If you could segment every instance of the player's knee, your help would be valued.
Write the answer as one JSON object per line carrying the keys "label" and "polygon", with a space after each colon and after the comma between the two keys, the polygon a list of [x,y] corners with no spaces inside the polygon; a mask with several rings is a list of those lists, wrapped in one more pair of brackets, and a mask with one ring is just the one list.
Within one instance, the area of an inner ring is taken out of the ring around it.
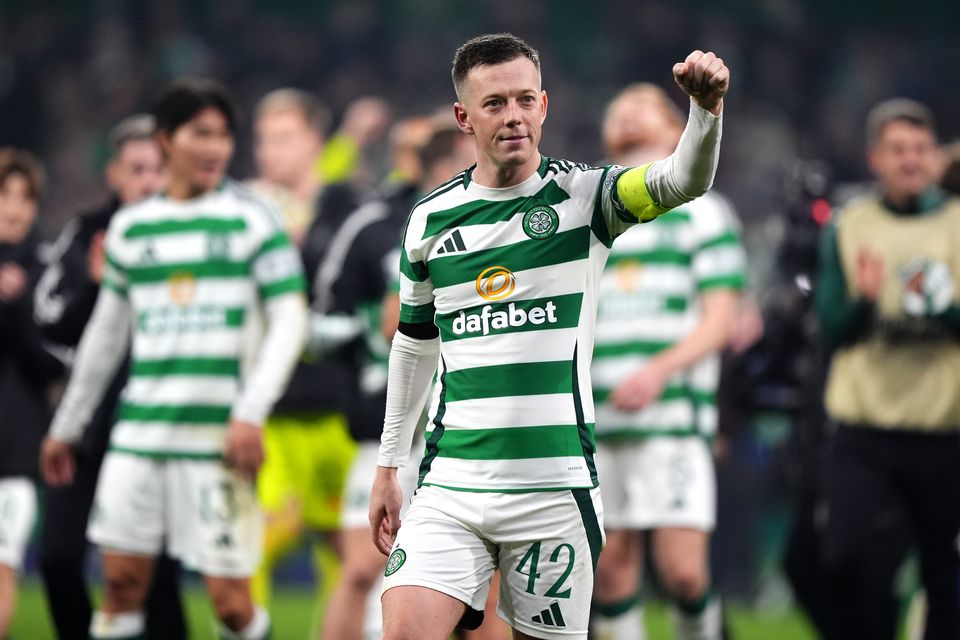
{"label": "player's knee", "polygon": [[707,575],[704,569],[692,563],[679,562],[672,565],[665,571],[664,580],[669,591],[677,599],[684,602],[695,601],[703,596],[707,588]]}
{"label": "player's knee", "polygon": [[360,593],[368,593],[374,586],[382,570],[382,565],[373,565],[367,566],[360,564],[351,565],[349,564],[342,567],[340,580],[351,590]]}
{"label": "player's knee", "polygon": [[627,557],[619,557],[609,556],[604,560],[604,551],[601,555],[598,563],[595,582],[595,597],[600,600],[617,599],[631,595],[637,591],[639,584],[639,576],[640,568]]}
{"label": "player's knee", "polygon": [[115,567],[108,571],[104,581],[104,595],[108,608],[112,610],[126,611],[138,608],[142,605],[147,586],[147,578],[138,571],[131,568],[121,567]]}
{"label": "player's knee", "polygon": [[250,621],[254,612],[253,605],[247,589],[240,584],[234,585],[226,583],[210,590],[211,605],[216,616],[225,627],[234,631],[244,628]]}

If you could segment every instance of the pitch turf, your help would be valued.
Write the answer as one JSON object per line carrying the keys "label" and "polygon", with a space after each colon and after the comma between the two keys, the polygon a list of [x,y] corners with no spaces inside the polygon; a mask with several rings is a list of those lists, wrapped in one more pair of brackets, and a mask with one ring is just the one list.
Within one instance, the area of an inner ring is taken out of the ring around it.
{"label": "pitch turf", "polygon": [[[781,615],[766,614],[741,607],[733,607],[728,615],[733,640],[813,640],[815,636],[796,611]],[[278,640],[307,640],[314,625],[313,601],[310,592],[301,588],[281,588],[276,591],[271,609],[274,626],[273,639]],[[54,636],[41,588],[35,580],[28,580],[22,585],[20,602],[12,630],[12,640],[52,640]],[[190,585],[184,593],[193,640],[215,640],[211,623],[211,614],[200,585]],[[673,638],[667,613],[662,607],[655,604],[649,607],[648,624],[648,637],[663,640]]]}

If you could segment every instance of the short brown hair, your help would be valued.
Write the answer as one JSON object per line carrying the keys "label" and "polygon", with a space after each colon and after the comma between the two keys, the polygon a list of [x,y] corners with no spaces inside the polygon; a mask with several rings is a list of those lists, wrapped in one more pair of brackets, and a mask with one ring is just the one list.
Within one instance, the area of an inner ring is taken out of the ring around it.
{"label": "short brown hair", "polygon": [[509,33],[498,33],[478,36],[467,41],[458,48],[453,59],[452,76],[454,85],[458,98],[462,97],[463,82],[468,74],[473,68],[484,65],[493,65],[508,62],[520,57],[527,57],[540,72],[540,57],[537,51],[523,40]]}
{"label": "short brown hair", "polygon": [[881,102],[872,107],[868,113],[866,123],[866,138],[868,147],[873,147],[878,143],[885,127],[892,122],[905,122],[915,126],[927,129],[936,136],[935,122],[931,110],[923,104],[911,99],[899,97]]}
{"label": "short brown hair", "polygon": [[2,147],[0,151],[0,185],[4,184],[10,176],[17,174],[21,175],[27,180],[30,197],[34,200],[39,200],[46,184],[46,173],[42,164],[34,154],[28,151],[11,147]]}
{"label": "short brown hair", "polygon": [[280,88],[270,92],[261,98],[256,107],[254,113],[255,121],[266,115],[278,111],[290,109],[299,112],[314,131],[321,136],[326,136],[331,125],[333,119],[329,108],[310,92],[294,88]]}

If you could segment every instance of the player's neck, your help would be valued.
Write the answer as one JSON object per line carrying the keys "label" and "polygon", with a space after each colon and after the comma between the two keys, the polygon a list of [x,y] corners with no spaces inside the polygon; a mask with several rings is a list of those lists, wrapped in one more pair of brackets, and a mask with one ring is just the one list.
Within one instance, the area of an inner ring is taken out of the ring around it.
{"label": "player's neck", "polygon": [[521,165],[513,166],[499,166],[490,161],[479,158],[476,168],[473,173],[472,178],[478,185],[491,188],[507,188],[515,186],[523,182],[536,172],[539,167],[541,160],[540,152],[536,152],[525,162]]}
{"label": "player's neck", "polygon": [[168,183],[165,193],[168,198],[172,200],[183,201],[191,200],[199,197],[212,190],[201,186],[186,180],[183,181],[171,179]]}
{"label": "player's neck", "polygon": [[322,186],[321,182],[317,177],[312,167],[310,171],[304,173],[297,182],[288,188],[294,196],[301,202],[309,203],[313,201]]}

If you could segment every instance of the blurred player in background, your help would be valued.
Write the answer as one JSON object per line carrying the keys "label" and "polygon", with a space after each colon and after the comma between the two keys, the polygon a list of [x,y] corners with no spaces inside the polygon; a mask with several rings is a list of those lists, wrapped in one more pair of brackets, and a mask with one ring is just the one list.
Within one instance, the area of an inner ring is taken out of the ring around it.
{"label": "blurred player in background", "polygon": [[[67,224],[52,247],[46,268],[35,292],[35,320],[46,338],[65,347],[75,348],[89,319],[98,295],[105,265],[103,242],[108,224],[118,209],[160,191],[166,182],[161,150],[155,138],[154,118],[147,114],[137,114],[120,121],[107,135],[111,154],[103,175],[113,195],[100,208],[79,214]],[[51,614],[59,638],[63,640],[87,640],[93,609],[85,578],[86,528],[102,460],[106,450],[120,392],[127,380],[127,370],[124,366],[115,377],[76,449],[76,469],[74,481],[70,486],[48,488],[45,495],[45,516],[39,542],[40,568]],[[148,639],[185,638],[187,632],[178,587],[178,565],[167,554],[159,556],[146,606]]]}
{"label": "blurred player in background", "polygon": [[157,556],[163,548],[203,575],[223,639],[259,640],[270,636],[270,616],[251,599],[249,578],[260,561],[262,525],[253,482],[264,455],[262,426],[303,348],[306,329],[305,283],[299,259],[273,207],[224,176],[233,151],[237,116],[225,89],[210,80],[174,82],[155,108],[157,138],[167,162],[169,178],[165,192],[121,209],[112,219],[105,240],[106,266],[99,297],[78,349],[76,366],[43,448],[43,473],[50,485],[70,484],[75,472],[74,443],[79,441],[133,338],[130,372],[98,483],[89,535],[104,554],[105,597],[91,624],[91,638],[142,637],[146,628],[142,608]]}
{"label": "blurred player in background", "polygon": [[938,156],[933,116],[925,106],[907,99],[894,99],[876,105],[867,116],[868,163],[879,184],[876,192],[851,202],[823,232],[816,308],[825,344],[832,352],[825,397],[827,415],[838,425],[828,463],[826,549],[834,639],[890,640],[896,636],[898,609],[893,585],[904,551],[892,529],[899,524],[891,513],[905,513],[919,554],[921,576],[929,604],[924,639],[956,639],[960,634],[957,534],[960,528],[960,295],[960,201],[938,189]]}
{"label": "blurred player in background", "polygon": [[[673,67],[676,80],[693,99],[686,135],[671,158],[632,169],[614,166],[592,168],[540,155],[541,128],[547,114],[547,96],[541,87],[539,53],[510,33],[475,37],[456,50],[453,67],[458,126],[474,138],[478,164],[452,178],[417,203],[405,229],[401,260],[401,320],[390,351],[386,413],[370,510],[371,530],[378,548],[388,556],[383,592],[384,638],[445,639],[457,625],[477,626],[495,568],[502,568],[498,614],[513,628],[514,638],[586,638],[596,561],[603,543],[601,504],[594,462],[593,407],[589,393],[596,288],[612,240],[638,221],[651,219],[709,189],[719,152],[721,102],[729,81],[728,70],[713,53],[695,52]],[[399,514],[403,498],[397,479],[397,467],[408,463],[410,441],[439,363],[439,382],[434,393],[418,489],[401,527]]]}
{"label": "blurred player in background", "polygon": [[[721,632],[719,602],[710,589],[708,549],[716,512],[715,479],[710,443],[717,426],[715,394],[719,375],[719,353],[727,343],[737,310],[739,293],[745,284],[745,260],[737,218],[727,202],[712,191],[642,226],[626,232],[614,245],[601,281],[592,377],[596,407],[597,465],[604,500],[607,544],[600,556],[595,591],[595,626],[599,639],[624,640],[644,637],[638,583],[643,563],[643,531],[652,530],[651,551],[662,586],[676,605],[677,634],[681,640],[719,640]],[[666,157],[675,150],[683,129],[683,115],[659,86],[637,83],[624,89],[608,106],[603,127],[604,142],[610,158],[619,165],[637,165]]]}
{"label": "blurred player in background", "polygon": [[[368,514],[370,494],[376,472],[379,441],[383,426],[389,345],[396,323],[382,325],[383,305],[392,305],[392,299],[384,299],[399,276],[399,247],[404,223],[417,199],[474,162],[473,146],[459,143],[465,138],[450,117],[444,125],[428,117],[416,117],[397,122],[392,132],[394,167],[382,192],[382,200],[368,203],[353,213],[334,242],[346,246],[340,266],[322,279],[331,282],[327,295],[318,300],[320,312],[333,301],[350,300],[364,322],[365,362],[361,377],[360,396],[350,416],[350,430],[361,446],[351,469],[344,497],[343,528],[344,562],[342,578],[331,600],[324,631],[324,640],[350,640],[360,638],[363,619],[358,613],[364,611],[371,591],[376,597],[370,605],[379,620],[379,584],[385,561],[370,539]],[[402,488],[407,496],[414,490],[422,449],[414,446],[410,460],[401,477]],[[380,637],[380,629],[371,629],[368,622],[364,637]]]}
{"label": "blurred player in background", "polygon": [[0,409],[2,413],[0,420],[0,638],[7,638],[17,601],[17,578],[33,528],[37,511],[35,484],[39,446],[50,417],[49,391],[51,384],[64,374],[63,361],[46,348],[32,319],[33,291],[42,270],[38,234],[34,225],[46,175],[40,162],[29,152],[9,147],[0,149]]}

